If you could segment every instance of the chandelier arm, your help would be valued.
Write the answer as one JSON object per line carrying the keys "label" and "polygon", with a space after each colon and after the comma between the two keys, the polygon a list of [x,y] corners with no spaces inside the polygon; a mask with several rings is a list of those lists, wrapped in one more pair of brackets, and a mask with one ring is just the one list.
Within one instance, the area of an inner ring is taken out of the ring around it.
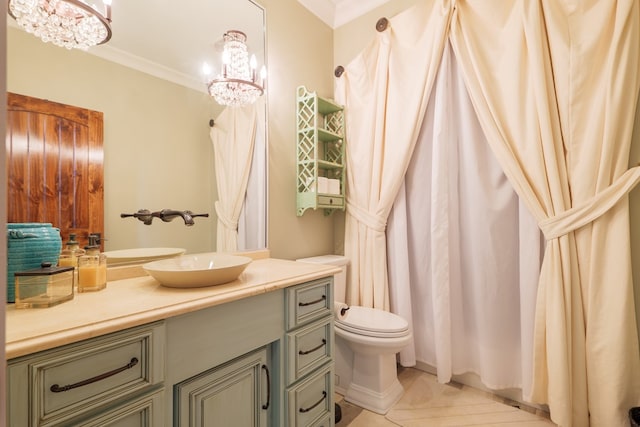
{"label": "chandelier arm", "polygon": [[251,86],[259,90],[261,96],[264,92],[263,87],[254,82],[247,80],[231,78],[219,78],[211,80],[208,85],[209,90],[214,84],[221,83],[237,83]]}

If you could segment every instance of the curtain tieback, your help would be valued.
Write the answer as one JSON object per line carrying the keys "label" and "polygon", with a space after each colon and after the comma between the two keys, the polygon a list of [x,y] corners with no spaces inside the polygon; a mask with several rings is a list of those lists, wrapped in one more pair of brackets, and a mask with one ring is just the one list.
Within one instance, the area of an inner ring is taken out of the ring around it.
{"label": "curtain tieback", "polygon": [[547,218],[539,222],[539,226],[547,240],[551,240],[587,225],[605,213],[615,205],[620,199],[631,191],[640,180],[640,166],[636,166],[628,170],[622,175],[611,185],[604,190],[598,193],[580,205],[571,208],[553,217]]}
{"label": "curtain tieback", "polygon": [[219,221],[229,230],[236,231],[238,227],[238,221],[234,221],[224,213],[220,205],[220,201],[216,201],[214,205],[217,216]]}
{"label": "curtain tieback", "polygon": [[385,232],[386,228],[386,220],[374,214],[372,214],[368,211],[359,207],[351,202],[347,201],[347,212],[351,215],[358,221],[364,224],[369,228],[381,233]]}

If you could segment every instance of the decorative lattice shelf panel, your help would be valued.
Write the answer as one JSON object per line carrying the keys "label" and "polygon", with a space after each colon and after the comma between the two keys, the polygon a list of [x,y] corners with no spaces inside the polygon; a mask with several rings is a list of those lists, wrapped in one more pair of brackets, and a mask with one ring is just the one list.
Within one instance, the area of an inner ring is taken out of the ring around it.
{"label": "decorative lattice shelf panel", "polygon": [[297,215],[301,216],[307,209],[325,209],[325,215],[329,214],[335,209],[345,210],[345,192],[344,169],[345,165],[344,114],[344,108],[333,101],[319,96],[314,92],[310,92],[303,86],[298,86],[297,91]]}

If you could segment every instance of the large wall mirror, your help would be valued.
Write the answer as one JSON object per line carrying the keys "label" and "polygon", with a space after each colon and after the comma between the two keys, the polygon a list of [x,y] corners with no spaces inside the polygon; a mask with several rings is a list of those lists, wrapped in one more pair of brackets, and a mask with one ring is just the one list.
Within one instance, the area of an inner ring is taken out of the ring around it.
{"label": "large wall mirror", "polygon": [[[105,250],[145,247],[181,247],[192,253],[216,250],[216,219],[214,204],[217,199],[213,152],[210,136],[210,120],[218,117],[223,109],[206,92],[205,77],[202,72],[203,62],[207,62],[215,73],[220,67],[223,34],[230,29],[246,32],[249,52],[255,54],[259,64],[265,64],[265,10],[251,0],[191,0],[176,2],[165,0],[114,0],[113,5],[113,38],[108,44],[92,48],[87,52],[66,49],[47,44],[17,28],[10,17],[7,33],[7,91],[104,112],[104,208]],[[258,249],[266,246],[266,191],[267,185],[266,100],[264,96],[258,100],[259,122],[251,174],[252,189],[247,196],[252,215],[241,218],[250,237],[247,245],[239,249]],[[159,210],[164,208],[210,214],[209,218],[195,218],[195,226],[187,227],[179,218],[169,222],[155,221],[149,226],[132,218],[121,218],[120,213],[132,213],[140,209]]]}

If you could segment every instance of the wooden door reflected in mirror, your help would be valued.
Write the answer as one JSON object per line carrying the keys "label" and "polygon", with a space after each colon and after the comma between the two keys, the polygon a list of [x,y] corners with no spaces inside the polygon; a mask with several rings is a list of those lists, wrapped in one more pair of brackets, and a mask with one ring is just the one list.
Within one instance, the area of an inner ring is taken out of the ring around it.
{"label": "wooden door reflected in mirror", "polygon": [[69,239],[69,233],[75,233],[82,248],[87,243],[89,233],[104,233],[103,204],[103,114],[99,112],[8,92],[6,148],[7,192],[7,222],[38,222],[49,223],[60,229],[63,242]]}

